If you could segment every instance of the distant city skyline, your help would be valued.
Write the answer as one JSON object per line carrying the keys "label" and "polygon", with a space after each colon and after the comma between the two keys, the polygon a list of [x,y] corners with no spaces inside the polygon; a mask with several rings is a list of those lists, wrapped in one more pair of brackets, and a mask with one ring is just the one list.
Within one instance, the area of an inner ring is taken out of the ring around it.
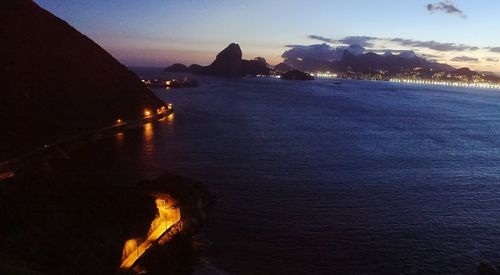
{"label": "distant city skyline", "polygon": [[194,63],[205,65],[211,62],[216,54],[231,42],[237,42],[241,45],[245,58],[264,57],[273,65],[282,61],[281,54],[293,46],[305,46],[325,43],[332,48],[359,44],[368,50],[380,53],[390,50],[397,54],[402,51],[414,51],[418,55],[457,67],[469,67],[475,70],[500,73],[500,32],[496,25],[500,2],[487,0],[471,1],[460,0],[439,2],[431,0],[333,1],[314,1],[304,5],[304,1],[271,1],[257,0],[249,2],[222,0],[216,2],[205,0],[171,1],[157,0],[130,1],[116,0],[101,1],[93,0],[71,0],[63,2],[50,0],[34,0],[40,5],[64,20],[94,40],[127,66],[165,66],[178,62],[189,64]]}

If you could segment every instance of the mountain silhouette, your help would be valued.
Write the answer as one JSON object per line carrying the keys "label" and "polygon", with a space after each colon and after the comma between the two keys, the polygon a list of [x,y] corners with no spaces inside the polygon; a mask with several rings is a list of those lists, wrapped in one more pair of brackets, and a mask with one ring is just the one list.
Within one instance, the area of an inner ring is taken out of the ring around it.
{"label": "mountain silhouette", "polygon": [[271,71],[265,59],[260,57],[255,58],[251,60],[246,60],[242,59],[242,51],[240,47],[237,43],[232,43],[219,53],[211,64],[207,66],[203,66],[194,64],[185,69],[186,66],[182,64],[175,64],[164,69],[165,72],[188,72],[196,74],[200,74],[222,76],[234,76],[257,75],[269,75]]}
{"label": "mountain silhouette", "polygon": [[111,125],[118,119],[127,120],[138,118],[142,116],[145,108],[154,109],[164,104],[143,85],[135,74],[129,70],[93,41],[63,21],[29,0],[5,0],[0,3],[0,51],[2,59],[0,65],[0,80],[2,84],[2,90],[0,94],[0,122],[2,126],[2,133],[0,137],[0,156],[3,158],[25,152],[44,144],[52,142],[63,136]]}

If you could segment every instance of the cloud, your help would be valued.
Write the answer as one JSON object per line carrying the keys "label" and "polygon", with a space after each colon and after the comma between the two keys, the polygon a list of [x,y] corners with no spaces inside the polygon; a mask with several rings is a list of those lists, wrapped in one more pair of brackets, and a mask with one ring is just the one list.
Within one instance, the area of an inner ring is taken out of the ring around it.
{"label": "cloud", "polygon": [[373,47],[373,44],[368,41],[378,40],[377,39],[376,37],[360,36],[350,36],[339,39],[338,40],[317,35],[309,35],[308,37],[309,39],[318,40],[326,43],[335,44],[356,45],[358,45],[362,47]]}
{"label": "cloud", "polygon": [[[308,38],[321,41],[326,43],[335,44],[355,45],[359,45],[366,48],[371,48],[374,46],[374,42],[378,41],[383,43],[384,42],[393,42],[406,47],[421,48],[425,48],[437,51],[445,52],[454,51],[475,51],[481,49],[478,47],[463,44],[449,43],[444,43],[433,41],[421,41],[409,39],[399,38],[382,38],[366,36],[349,36],[339,39],[335,39],[317,35],[309,35]],[[496,48],[490,48],[490,50],[496,52],[500,52],[500,47]]]}
{"label": "cloud", "polygon": [[446,14],[457,15],[463,18],[467,18],[463,11],[456,7],[456,5],[451,1],[447,0],[445,1],[440,2],[433,4],[428,4],[426,7],[429,12],[434,13],[438,12],[442,12],[446,13]]}
{"label": "cloud", "polygon": [[339,60],[342,56],[344,51],[347,47],[341,47],[333,48],[325,43],[323,44],[318,44],[306,46],[302,45],[285,45],[291,49],[289,49],[283,53],[281,57],[287,59],[306,59],[327,60],[331,61],[335,60]]}
{"label": "cloud", "polygon": [[499,59],[497,58],[492,57],[484,59],[489,62],[499,62]]}
{"label": "cloud", "polygon": [[360,36],[349,36],[339,40],[337,41],[340,42],[340,43],[348,45],[358,45],[362,47],[373,47],[373,43],[369,42],[372,41],[377,40],[377,38],[376,37]]}
{"label": "cloud", "polygon": [[336,41],[332,39],[321,36],[315,35],[309,35],[308,38],[315,40],[317,40],[328,43],[336,43]]}
{"label": "cloud", "polygon": [[352,54],[357,56],[360,55],[364,54],[366,50],[365,48],[357,44],[353,44],[347,48],[347,52],[348,51]]}
{"label": "cloud", "polygon": [[461,62],[467,62],[474,63],[479,62],[479,59],[477,58],[465,56],[457,56],[450,60],[450,61]]}
{"label": "cloud", "polygon": [[421,54],[421,57],[428,59],[438,59],[443,57],[441,55],[427,54]]}
{"label": "cloud", "polygon": [[306,45],[290,44],[286,44],[288,45],[284,45],[284,47],[289,48],[303,48],[310,47]]}
{"label": "cloud", "polygon": [[397,54],[408,51],[409,50],[401,49],[396,49],[384,48],[376,49],[378,48],[373,48],[368,50],[371,52],[377,53],[379,54],[383,54],[388,53]]}
{"label": "cloud", "polygon": [[431,49],[437,51],[467,51],[465,50],[474,51],[479,50],[479,47],[476,47],[462,44],[450,43],[442,43],[434,41],[419,41],[410,39],[394,38],[389,40],[401,44],[399,45],[406,46],[424,48]]}
{"label": "cloud", "polygon": [[500,53],[500,47],[492,47],[490,48],[489,48],[491,52]]}

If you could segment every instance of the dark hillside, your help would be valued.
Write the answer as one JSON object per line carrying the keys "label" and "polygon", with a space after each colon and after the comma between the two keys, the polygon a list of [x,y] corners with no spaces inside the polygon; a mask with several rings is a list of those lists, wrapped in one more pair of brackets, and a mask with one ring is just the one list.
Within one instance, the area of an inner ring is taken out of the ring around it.
{"label": "dark hillside", "polygon": [[0,65],[0,124],[2,128],[0,138],[0,160],[28,151],[46,143],[49,143],[63,136],[110,125],[118,118],[126,120],[141,117],[145,108],[156,108],[163,103],[142,85],[136,75],[129,70],[93,41],[63,21],[41,8],[30,0],[7,0],[0,3]]}

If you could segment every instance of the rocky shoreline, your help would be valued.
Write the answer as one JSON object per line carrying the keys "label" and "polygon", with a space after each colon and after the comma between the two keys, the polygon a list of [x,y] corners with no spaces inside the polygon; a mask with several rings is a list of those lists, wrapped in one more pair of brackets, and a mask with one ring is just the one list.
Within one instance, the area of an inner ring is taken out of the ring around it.
{"label": "rocky shoreline", "polygon": [[[0,186],[0,217],[8,226],[0,227],[0,255],[9,255],[0,262],[0,273],[9,274],[19,269],[26,270],[27,274],[116,274],[119,270],[123,246],[126,241],[132,237],[145,235],[156,215],[155,198],[161,194],[170,196],[178,201],[182,214],[182,229],[174,234],[166,241],[157,243],[140,262],[137,270],[146,271],[150,274],[191,274],[198,259],[199,252],[193,243],[193,238],[198,232],[215,202],[215,198],[201,183],[166,172],[155,180],[146,180],[131,186],[120,186],[116,183],[96,180],[87,174],[84,166],[67,159],[60,159],[35,167],[30,167],[15,177],[5,181]],[[124,274],[137,274],[134,270],[127,270]]]}

